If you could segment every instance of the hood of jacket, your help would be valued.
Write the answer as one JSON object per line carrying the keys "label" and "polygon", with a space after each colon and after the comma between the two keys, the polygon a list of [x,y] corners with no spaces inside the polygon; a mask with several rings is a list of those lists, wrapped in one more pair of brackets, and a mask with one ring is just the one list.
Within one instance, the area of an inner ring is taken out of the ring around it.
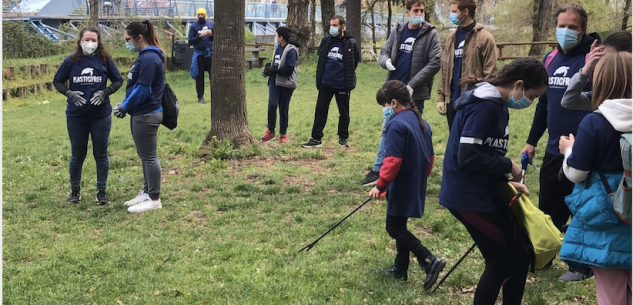
{"label": "hood of jacket", "polygon": [[501,104],[505,104],[500,94],[496,87],[487,82],[483,82],[474,85],[473,88],[467,90],[454,102],[453,106],[455,110],[460,109],[467,105],[477,102],[482,101],[486,101],[490,100]]}
{"label": "hood of jacket", "polygon": [[633,117],[632,99],[615,99],[604,101],[598,108],[602,114],[617,131],[624,133],[631,132],[632,130],[632,115]]}
{"label": "hood of jacket", "polygon": [[140,55],[146,52],[153,52],[157,54],[160,58],[162,62],[165,62],[165,58],[161,50],[158,48],[154,46],[148,46],[139,52],[139,56]]}

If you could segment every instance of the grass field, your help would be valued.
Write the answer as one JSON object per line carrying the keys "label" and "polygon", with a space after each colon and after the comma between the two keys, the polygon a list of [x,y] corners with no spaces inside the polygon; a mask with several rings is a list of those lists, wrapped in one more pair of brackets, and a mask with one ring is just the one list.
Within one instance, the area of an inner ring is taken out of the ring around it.
{"label": "grass field", "polygon": [[[109,150],[111,167],[107,190],[112,204],[100,207],[94,203],[96,175],[94,159],[89,155],[84,165],[81,203],[73,206],[65,202],[69,189],[68,165],[70,149],[65,120],[65,97],[57,93],[3,102],[3,304],[471,304],[476,283],[483,269],[483,260],[477,251],[470,255],[435,295],[423,290],[424,273],[412,262],[407,283],[396,282],[377,274],[377,269],[391,266],[396,246],[384,230],[385,202],[379,199],[367,205],[306,253],[296,253],[367,198],[369,188],[357,185],[374,161],[383,112],[373,99],[386,74],[376,63],[363,63],[358,68],[358,85],[351,98],[350,148],[338,147],[336,132],[338,112],[333,101],[322,149],[306,150],[299,145],[309,139],[317,93],[314,84],[315,64],[300,67],[299,84],[290,104],[289,144],[281,146],[275,141],[252,146],[238,152],[225,145],[213,154],[216,158],[199,158],[199,148],[210,127],[210,104],[196,104],[195,85],[186,72],[170,72],[167,79],[182,103],[178,129],[159,128],[159,154],[163,170],[162,209],[142,214],[129,214],[121,203],[135,196],[142,187],[142,172],[129,129],[129,119],[113,119]],[[410,222],[410,227],[433,253],[447,260],[446,272],[473,243],[465,230],[438,202],[443,154],[448,134],[445,118],[436,114],[434,98],[428,102],[423,116],[432,124],[436,161],[429,183],[425,217]],[[567,304],[596,304],[594,279],[569,285],[556,280],[564,271],[564,264],[556,260],[553,268],[530,274],[523,303],[534,305]],[[259,70],[246,72],[249,127],[257,139],[266,129],[267,85]],[[511,112],[510,156],[517,161],[532,121],[534,106],[527,110]],[[538,171],[529,171],[527,181],[533,202],[538,202]],[[536,167],[540,166],[545,139],[537,150]],[[112,103],[122,101],[124,89],[111,96]],[[222,156],[244,157],[222,160]]]}

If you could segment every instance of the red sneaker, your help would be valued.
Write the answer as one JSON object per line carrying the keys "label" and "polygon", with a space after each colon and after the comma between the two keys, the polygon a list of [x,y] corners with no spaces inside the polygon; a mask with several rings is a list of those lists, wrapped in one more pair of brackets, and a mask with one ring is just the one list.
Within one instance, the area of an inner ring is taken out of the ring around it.
{"label": "red sneaker", "polygon": [[262,142],[266,142],[275,138],[275,134],[273,133],[269,130],[267,130],[264,135],[261,139]]}
{"label": "red sneaker", "polygon": [[283,134],[281,136],[280,134],[279,143],[288,143],[287,135]]}

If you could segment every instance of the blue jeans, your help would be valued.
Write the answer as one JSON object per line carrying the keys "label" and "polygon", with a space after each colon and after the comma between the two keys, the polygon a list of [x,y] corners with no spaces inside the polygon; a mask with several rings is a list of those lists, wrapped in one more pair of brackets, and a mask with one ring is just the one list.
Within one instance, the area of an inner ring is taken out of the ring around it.
{"label": "blue jeans", "polygon": [[87,154],[88,138],[92,137],[93,153],[96,163],[97,178],[96,189],[105,189],[109,170],[109,161],[107,152],[112,121],[110,115],[105,117],[92,122],[78,122],[67,118],[67,127],[71,145],[71,156],[69,164],[69,169],[71,189],[78,190],[81,188],[81,179],[83,163]]}
{"label": "blue jeans", "polygon": [[[379,172],[381,167],[383,163],[383,160],[385,156],[385,148],[384,137],[386,129],[387,124],[391,119],[384,115],[383,116],[383,120],[381,137],[377,155],[372,170],[375,172]],[[421,115],[423,114],[424,100],[413,100]]]}
{"label": "blue jeans", "polygon": [[285,88],[285,87],[276,86],[272,77],[269,83],[269,93],[268,116],[268,130],[274,133],[276,125],[277,108],[279,108],[279,114],[280,118],[279,122],[280,128],[279,132],[283,135],[287,134],[289,105],[294,89]]}

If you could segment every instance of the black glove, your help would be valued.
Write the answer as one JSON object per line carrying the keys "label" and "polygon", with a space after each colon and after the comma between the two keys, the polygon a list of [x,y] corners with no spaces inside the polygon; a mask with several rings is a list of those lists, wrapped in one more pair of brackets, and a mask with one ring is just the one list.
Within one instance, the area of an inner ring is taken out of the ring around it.
{"label": "black glove", "polygon": [[117,103],[113,109],[112,110],[114,115],[118,118],[123,118],[127,115],[126,114],[121,108],[121,103]]}
{"label": "black glove", "polygon": [[270,72],[271,63],[266,63],[264,69],[264,70],[262,74],[263,77],[269,77],[271,75]]}
{"label": "black glove", "polygon": [[94,93],[92,99],[91,97],[90,103],[95,106],[100,106],[98,105],[102,104],[105,99],[106,96],[104,91],[100,90],[99,90]]}
{"label": "black glove", "polygon": [[69,90],[66,94],[67,97],[70,98],[71,102],[77,106],[78,107],[80,107],[86,104],[86,102],[85,98],[81,97],[85,94],[83,92],[79,91],[73,91]]}

